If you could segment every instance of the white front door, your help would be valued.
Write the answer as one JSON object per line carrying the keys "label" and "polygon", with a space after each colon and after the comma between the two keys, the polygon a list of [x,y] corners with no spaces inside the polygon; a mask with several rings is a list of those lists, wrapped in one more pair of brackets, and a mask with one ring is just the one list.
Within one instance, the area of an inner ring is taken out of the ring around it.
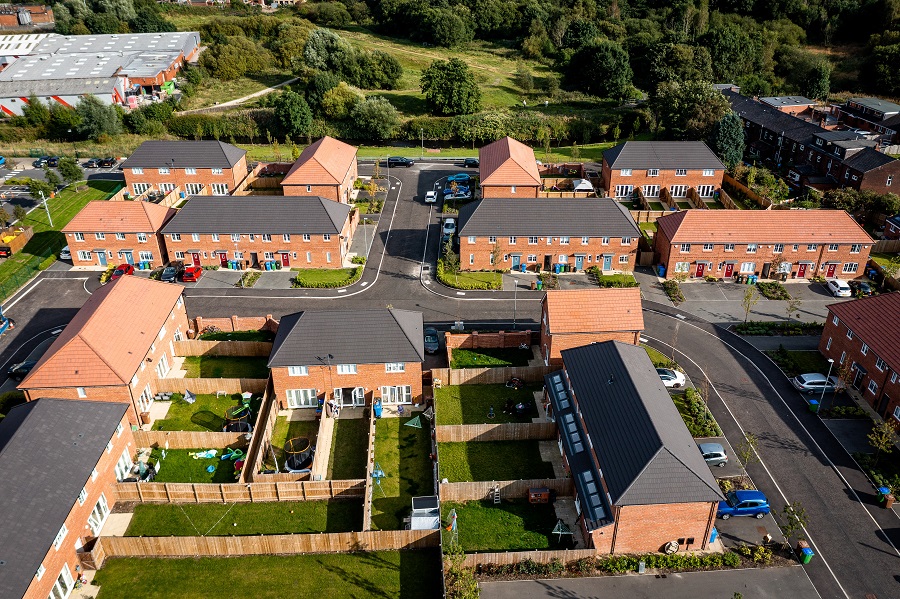
{"label": "white front door", "polygon": [[288,389],[286,392],[287,407],[291,409],[317,407],[317,389]]}

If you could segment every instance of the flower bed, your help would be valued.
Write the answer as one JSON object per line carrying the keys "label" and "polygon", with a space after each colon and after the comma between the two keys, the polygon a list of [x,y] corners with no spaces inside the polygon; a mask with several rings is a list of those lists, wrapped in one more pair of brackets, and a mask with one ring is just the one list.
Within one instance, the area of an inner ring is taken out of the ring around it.
{"label": "flower bed", "polygon": [[685,301],[685,298],[681,290],[678,282],[673,280],[668,280],[663,283],[663,289],[671,301],[676,305]]}
{"label": "flower bed", "polygon": [[790,300],[791,298],[787,291],[781,283],[777,282],[761,282],[756,285],[758,291],[766,298],[772,300]]}
{"label": "flower bed", "polygon": [[494,271],[460,271],[454,274],[446,270],[443,260],[438,260],[436,274],[439,282],[449,287],[464,290],[500,290],[502,287],[502,277],[501,273]]}

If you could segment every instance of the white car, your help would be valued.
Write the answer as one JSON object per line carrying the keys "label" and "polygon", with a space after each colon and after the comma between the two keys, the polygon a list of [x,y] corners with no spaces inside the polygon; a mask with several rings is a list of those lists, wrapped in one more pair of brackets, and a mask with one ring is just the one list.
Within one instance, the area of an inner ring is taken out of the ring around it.
{"label": "white car", "polygon": [[826,284],[826,286],[833,296],[838,297],[852,297],[852,290],[847,282],[839,279],[829,279]]}
{"label": "white car", "polygon": [[64,260],[71,260],[71,253],[68,245],[67,245],[60,251],[59,258],[59,259]]}
{"label": "white car", "polygon": [[436,191],[427,191],[425,194],[424,201],[426,204],[429,203],[436,203],[437,201],[437,195]]}
{"label": "white car", "polygon": [[663,368],[657,368],[656,370],[665,387],[670,388],[679,388],[685,385],[686,381],[684,374],[676,370]]}
{"label": "white car", "polygon": [[456,230],[456,224],[455,219],[449,218],[444,221],[442,231],[443,235],[453,235]]}

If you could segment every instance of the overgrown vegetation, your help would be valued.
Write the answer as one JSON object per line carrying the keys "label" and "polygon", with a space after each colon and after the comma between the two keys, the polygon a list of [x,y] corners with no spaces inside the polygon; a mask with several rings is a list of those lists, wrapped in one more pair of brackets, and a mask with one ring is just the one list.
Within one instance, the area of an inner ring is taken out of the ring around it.
{"label": "overgrown vegetation", "polygon": [[768,299],[773,300],[789,300],[791,297],[785,288],[780,282],[773,281],[771,282],[760,282],[756,284],[756,287],[761,294]]}
{"label": "overgrown vegetation", "polygon": [[687,388],[683,394],[672,394],[673,400],[688,429],[693,437],[711,437],[720,436],[722,432],[708,408],[700,392],[693,388]]}

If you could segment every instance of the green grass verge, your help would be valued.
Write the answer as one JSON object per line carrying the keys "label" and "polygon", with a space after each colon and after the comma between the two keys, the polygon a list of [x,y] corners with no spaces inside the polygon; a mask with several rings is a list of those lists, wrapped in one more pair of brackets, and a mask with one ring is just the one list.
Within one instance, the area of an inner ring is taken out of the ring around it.
{"label": "green grass verge", "polygon": [[[499,385],[473,385],[445,386],[435,390],[435,410],[438,425],[452,425],[494,423],[528,422],[539,415],[533,397],[533,392],[541,389],[541,385],[529,385],[519,390],[512,389]],[[508,399],[513,399],[515,403],[524,403],[530,408],[522,418],[512,414],[504,413],[504,408]],[[494,408],[495,419],[489,419],[487,415],[490,407]]]}
{"label": "green grass verge", "polygon": [[360,278],[364,267],[356,267],[352,268],[324,269],[296,269],[297,274],[292,282],[292,286],[296,288],[330,288],[343,287],[351,284]]}
{"label": "green grass verge", "polygon": [[364,479],[366,475],[366,455],[368,444],[368,419],[358,418],[339,418],[334,424],[334,429],[328,467],[328,479]]}
{"label": "green grass verge", "polygon": [[248,331],[240,331],[209,333],[203,334],[199,336],[198,340],[217,341],[246,341],[269,342],[274,341],[275,333],[265,330],[254,331],[250,330]]}
{"label": "green grass verge", "polygon": [[646,345],[641,345],[645,350],[656,368],[670,368],[674,367],[674,362],[668,357],[661,352],[653,348]]}
{"label": "green grass verge", "polygon": [[[615,288],[638,287],[639,285],[633,275],[620,273],[608,275],[596,274],[596,279],[599,287],[606,288]],[[595,273],[600,271],[598,269]]]}
{"label": "green grass verge", "polygon": [[670,394],[685,424],[693,437],[711,437],[721,435],[721,431],[711,413],[703,402],[697,389],[689,388],[682,393],[674,393]]}
{"label": "green grass verge", "polygon": [[457,348],[452,351],[452,359],[450,367],[458,369],[463,368],[482,368],[527,366],[533,355],[531,349],[523,350],[516,348],[501,348],[470,350]]}
{"label": "green grass verge", "polygon": [[267,365],[268,361],[267,357],[223,356],[187,356],[184,361],[184,369],[187,373],[185,378],[239,378],[262,379],[268,378],[269,373]]}
{"label": "green grass verge", "polygon": [[[169,559],[165,558],[109,559],[94,579],[101,588],[97,599],[197,599],[233,599],[237,597],[251,597],[255,599],[272,599],[320,597],[330,599],[356,599],[375,597],[405,599],[440,599],[441,556],[437,550],[430,551],[370,552],[285,556],[252,556],[236,558],[203,558]],[[153,572],[154,582],[148,580],[148,572]]]}
{"label": "green grass verge", "polygon": [[440,477],[456,482],[554,478],[552,463],[542,461],[538,440],[524,441],[459,442],[447,443],[439,443]]}
{"label": "green grass verge", "polygon": [[502,274],[498,272],[488,271],[484,272],[480,271],[459,271],[455,274],[446,272],[439,260],[437,271],[437,277],[440,282],[448,287],[467,290],[498,290],[502,289]]}
{"label": "green grass verge", "polygon": [[[448,515],[451,509],[456,509],[459,543],[464,552],[489,552],[553,549],[572,546],[570,535],[563,535],[561,546],[552,532],[558,520],[552,504],[530,504],[523,500],[504,501],[499,505],[487,502],[473,501],[461,503],[442,502],[442,519],[445,524],[449,524]],[[444,531],[445,543],[449,541],[450,532]]]}
{"label": "green grass verge", "polygon": [[[798,350],[786,350],[781,346],[776,350],[770,350],[765,352],[784,372],[787,376],[792,377],[800,374],[811,373],[818,373],[825,375],[829,370],[829,364],[818,350],[810,350],[806,351]],[[832,367],[832,375],[836,374],[836,368]]]}
{"label": "green grass verge", "polygon": [[[204,449],[189,449],[167,450],[165,459],[161,460],[162,449],[154,449],[151,455],[151,461],[159,464],[155,482],[192,483],[232,483],[236,481],[234,461],[228,459],[224,460],[220,459],[225,450],[219,449],[215,458],[195,459],[188,454],[206,450]],[[214,470],[211,474],[207,470],[208,466],[213,466]]]}
{"label": "green grass verge", "polygon": [[[196,395],[196,401],[192,404],[186,402],[181,394],[174,394],[165,419],[154,421],[152,429],[162,431],[208,431],[221,432],[225,424],[225,412],[228,407],[241,405],[242,398],[240,394],[236,394],[226,397],[219,397],[209,394]],[[251,402],[251,423],[255,423],[262,398],[253,398]],[[188,381],[185,386],[190,386]]]}
{"label": "green grass verge", "polygon": [[403,528],[403,518],[407,517],[411,509],[411,500],[412,496],[429,495],[434,493],[432,473],[432,463],[429,457],[430,449],[430,438],[427,428],[416,428],[404,425],[412,418],[382,418],[376,422],[375,460],[384,471],[386,476],[381,482],[383,493],[376,487],[373,492],[372,511],[373,528],[384,530],[399,529]]}

